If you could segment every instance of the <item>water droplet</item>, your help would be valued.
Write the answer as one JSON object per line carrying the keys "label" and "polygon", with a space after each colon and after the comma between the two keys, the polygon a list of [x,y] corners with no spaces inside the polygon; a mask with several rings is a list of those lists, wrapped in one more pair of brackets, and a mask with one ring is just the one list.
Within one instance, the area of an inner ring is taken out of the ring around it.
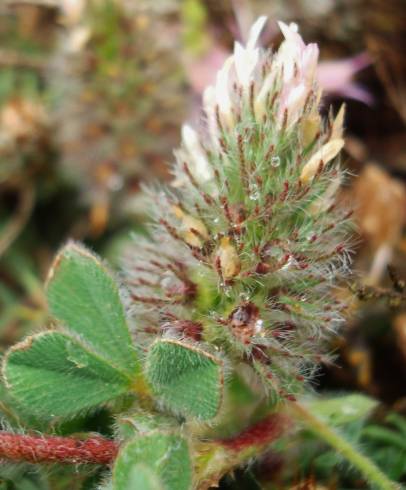
{"label": "water droplet", "polygon": [[278,167],[280,164],[280,157],[278,156],[273,156],[271,159],[271,165],[274,167]]}
{"label": "water droplet", "polygon": [[161,287],[166,289],[174,285],[175,282],[173,277],[171,276],[165,276],[167,277],[163,277],[160,282]]}
{"label": "water droplet", "polygon": [[213,222],[216,224],[220,222],[218,221],[220,221],[218,217],[214,218]]}
{"label": "water droplet", "polygon": [[282,270],[287,270],[291,268],[293,266],[297,265],[297,261],[293,258],[295,257],[290,256],[287,262],[281,269]]}
{"label": "water droplet", "polygon": [[232,287],[231,287],[223,282],[221,282],[219,286],[220,286],[221,290],[221,291],[226,297],[230,298],[232,295]]}
{"label": "water droplet", "polygon": [[250,296],[249,294],[245,292],[241,292],[240,294],[239,292],[239,297],[244,301],[248,301],[250,300]]}
{"label": "water droplet", "polygon": [[269,257],[273,258],[277,260],[280,260],[285,253],[284,249],[279,246],[275,245],[270,245],[266,247],[265,251],[264,251],[266,256]]}
{"label": "water droplet", "polygon": [[262,319],[258,319],[255,323],[255,333],[259,333],[262,330],[263,326],[263,321]]}
{"label": "water droplet", "polygon": [[260,193],[257,185],[255,184],[251,186],[251,192],[249,196],[249,199],[253,201],[255,201],[259,199],[260,195]]}

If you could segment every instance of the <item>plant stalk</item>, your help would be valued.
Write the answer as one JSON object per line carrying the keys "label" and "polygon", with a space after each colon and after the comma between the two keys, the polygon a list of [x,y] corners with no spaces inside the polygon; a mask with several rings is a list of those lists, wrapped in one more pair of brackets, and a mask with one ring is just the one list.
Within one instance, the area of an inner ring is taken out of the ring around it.
{"label": "plant stalk", "polygon": [[83,440],[70,437],[46,436],[33,436],[0,431],[0,458],[16,461],[23,461],[33,463],[88,464],[97,464],[104,465],[112,463],[116,456],[118,451],[118,447],[115,442],[100,436],[94,436]]}
{"label": "plant stalk", "polygon": [[305,406],[292,401],[289,405],[293,416],[297,419],[301,420],[311,431],[334,448],[350,462],[364,477],[371,485],[382,490],[400,490],[400,486],[388,478],[372,461],[353,446],[350,442],[345,439],[336,431],[319,418],[310,413]]}
{"label": "plant stalk", "polygon": [[196,471],[199,490],[206,490],[213,487],[217,487],[219,481],[223,476],[236,468],[249,462],[249,460],[263,453],[268,449],[270,445],[288,432],[292,425],[292,420],[285,415],[278,412],[269,415],[262,420],[244,430],[239,434],[227,439],[223,439],[202,443],[198,451],[202,456],[201,460],[198,459],[195,469]]}

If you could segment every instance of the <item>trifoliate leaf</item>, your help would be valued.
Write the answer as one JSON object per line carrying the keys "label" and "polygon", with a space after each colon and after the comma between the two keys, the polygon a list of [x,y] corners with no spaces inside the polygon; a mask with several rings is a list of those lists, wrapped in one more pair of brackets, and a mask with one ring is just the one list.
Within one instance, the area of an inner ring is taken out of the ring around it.
{"label": "trifoliate leaf", "polygon": [[170,410],[188,416],[195,417],[205,420],[215,417],[219,410],[222,398],[223,386],[223,366],[221,361],[213,356],[193,346],[184,344],[173,340],[159,340],[152,345],[147,358],[147,375],[154,393]]}
{"label": "trifoliate leaf", "polygon": [[314,400],[309,402],[307,405],[309,410],[313,413],[326,419],[328,419],[331,424],[336,426],[345,425],[354,421],[360,421],[367,418],[378,403],[377,401],[367,396],[360,394],[349,394],[351,395],[338,396]]}
{"label": "trifoliate leaf", "polygon": [[99,355],[122,372],[133,377],[139,370],[139,365],[126,322],[124,309],[119,296],[118,288],[113,278],[103,264],[96,257],[83,247],[74,243],[69,243],[58,255],[50,272],[47,288],[47,295],[51,313],[70,331],[80,335]]}
{"label": "trifoliate leaf", "polygon": [[114,466],[113,473],[113,490],[128,490],[133,488],[139,490],[187,490],[191,488],[192,482],[192,476],[191,463],[188,445],[184,438],[176,434],[170,434],[156,432],[140,437],[138,436],[121,449]]}
{"label": "trifoliate leaf", "polygon": [[11,394],[21,405],[32,413],[46,418],[54,416],[61,417],[67,417],[72,416],[84,410],[88,410],[114,399],[129,390],[131,379],[126,377],[107,363],[96,354],[70,336],[58,332],[48,331],[28,338],[13,347],[4,358],[3,373]]}

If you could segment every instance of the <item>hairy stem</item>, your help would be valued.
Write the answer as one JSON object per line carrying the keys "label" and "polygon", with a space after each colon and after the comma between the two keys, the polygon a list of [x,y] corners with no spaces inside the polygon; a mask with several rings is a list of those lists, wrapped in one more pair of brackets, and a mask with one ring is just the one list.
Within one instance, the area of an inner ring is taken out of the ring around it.
{"label": "hairy stem", "polygon": [[373,488],[378,488],[382,490],[399,490],[401,487],[391,480],[367,457],[363,454],[341,435],[322,420],[309,412],[306,407],[298,403],[292,402],[290,405],[291,413],[295,418],[300,420],[315,434],[334,448],[352,464],[352,466],[358,470]]}
{"label": "hairy stem", "polygon": [[292,424],[290,419],[286,416],[279,413],[272,413],[264,419],[241,432],[241,433],[231,438],[218,440],[208,443],[202,445],[200,453],[203,455],[201,462],[196,469],[199,490],[205,490],[217,485],[219,481],[225,474],[242,465],[247,464],[250,459],[259,455],[268,449],[271,444],[285,434]]}
{"label": "hairy stem", "polygon": [[118,447],[114,441],[98,436],[94,436],[82,440],[71,437],[45,436],[34,436],[10,433],[2,431],[0,433],[0,458],[3,458],[15,461],[23,461],[33,463],[51,463],[74,464],[108,464],[112,463],[116,456],[118,451]]}

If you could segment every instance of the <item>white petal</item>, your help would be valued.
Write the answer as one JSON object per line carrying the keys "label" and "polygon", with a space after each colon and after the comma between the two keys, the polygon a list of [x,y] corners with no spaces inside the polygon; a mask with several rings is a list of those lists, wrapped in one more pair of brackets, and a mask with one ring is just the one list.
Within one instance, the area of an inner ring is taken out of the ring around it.
{"label": "white petal", "polygon": [[296,113],[296,112],[304,102],[308,92],[307,88],[302,82],[300,84],[293,88],[289,93],[287,97],[286,107],[290,113]]}
{"label": "white petal", "polygon": [[258,121],[260,120],[265,113],[266,109],[265,103],[266,103],[269,92],[272,90],[277,72],[277,69],[272,69],[265,79],[259,92],[256,98],[254,106],[255,114]]}
{"label": "white petal", "polygon": [[286,40],[297,40],[298,36],[300,39],[300,35],[298,33],[298,25],[294,23],[290,23],[289,25],[281,21],[278,21],[278,25],[280,29]]}
{"label": "white petal", "polygon": [[294,69],[295,65],[301,68],[302,64],[302,56],[306,46],[297,31],[297,25],[291,23],[289,26],[282,22],[277,22],[286,40],[280,45],[277,56],[278,61],[284,70],[284,81],[287,83],[293,78],[295,70]]}
{"label": "white petal", "polygon": [[215,88],[211,85],[204,90],[203,95],[203,103],[206,110],[214,109],[215,107],[216,100],[215,95]]}
{"label": "white petal", "polygon": [[258,41],[260,35],[267,21],[267,17],[265,16],[260,16],[252,26],[250,30],[250,31],[247,43],[247,49],[251,49],[255,47]]}
{"label": "white petal", "polygon": [[342,104],[333,123],[332,128],[331,140],[332,139],[341,138],[343,133],[343,128],[345,112],[346,107],[345,104]]}
{"label": "white petal", "polygon": [[232,126],[233,125],[232,110],[232,103],[229,90],[229,74],[234,60],[234,56],[230,56],[225,62],[223,66],[217,75],[215,90],[216,101],[219,107],[220,113],[223,116],[224,122]]}
{"label": "white petal", "polygon": [[200,182],[205,182],[209,180],[213,177],[213,172],[204,152],[200,144],[197,132],[186,123],[182,128],[182,141],[189,155],[190,160],[193,164],[190,170],[195,178]]}
{"label": "white petal", "polygon": [[302,56],[302,61],[301,65],[302,75],[307,81],[310,85],[314,81],[316,74],[316,70],[318,61],[319,51],[317,44],[313,43],[307,45],[304,50]]}
{"label": "white petal", "polygon": [[247,49],[243,47],[240,43],[236,42],[235,44],[234,51],[235,67],[237,75],[238,80],[244,89],[248,87],[259,58],[259,49]]}

